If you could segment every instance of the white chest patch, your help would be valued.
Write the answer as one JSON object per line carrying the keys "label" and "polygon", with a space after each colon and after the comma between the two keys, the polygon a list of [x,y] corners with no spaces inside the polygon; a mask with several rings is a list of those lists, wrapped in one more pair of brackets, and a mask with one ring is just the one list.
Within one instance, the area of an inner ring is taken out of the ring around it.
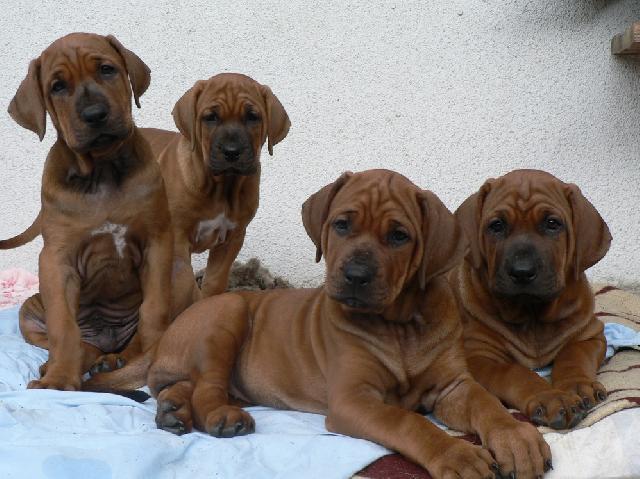
{"label": "white chest patch", "polygon": [[94,229],[91,233],[92,236],[103,234],[111,234],[113,238],[114,244],[119,256],[122,258],[124,254],[124,250],[126,246],[126,241],[125,236],[127,231],[127,227],[123,225],[115,224],[106,221],[103,225],[98,228]]}
{"label": "white chest patch", "polygon": [[217,230],[217,238],[215,242],[212,246],[222,243],[226,240],[227,233],[235,229],[236,224],[227,218],[223,212],[213,219],[199,222],[195,240],[196,244],[202,241],[209,241],[214,240],[212,236]]}

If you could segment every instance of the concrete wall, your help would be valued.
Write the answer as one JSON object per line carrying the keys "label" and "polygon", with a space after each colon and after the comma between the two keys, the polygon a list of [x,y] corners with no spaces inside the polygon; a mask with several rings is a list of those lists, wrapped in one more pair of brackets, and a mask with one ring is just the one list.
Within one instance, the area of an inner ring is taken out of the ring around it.
{"label": "concrete wall", "polygon": [[[50,131],[42,144],[34,134],[20,128],[4,112],[27,69],[28,62],[57,37],[76,30],[116,35],[124,45],[136,52],[152,69],[151,89],[142,97],[142,109],[135,112],[138,125],[172,128],[171,107],[194,81],[222,71],[240,71],[272,87],[288,111],[293,124],[288,138],[275,148],[274,158],[263,152],[262,202],[240,257],[259,256],[269,268],[301,285],[320,281],[323,266],[313,264],[314,250],[300,222],[299,207],[307,196],[345,171],[382,167],[399,170],[417,183],[436,192],[452,210],[487,178],[521,167],[541,168],[580,185],[608,222],[615,240],[607,257],[590,272],[595,279],[627,282],[639,280],[640,194],[640,63],[636,60],[620,60],[609,55],[609,39],[640,17],[640,4],[635,0],[477,0],[373,2],[369,0],[308,2],[301,1],[273,2],[251,0],[190,2],[159,0],[140,2],[113,0],[109,2],[54,0],[35,2],[3,0],[0,30],[0,136],[2,143],[0,150],[0,237],[8,237],[27,227],[39,209],[39,188],[43,161],[55,135]],[[40,240],[20,249],[0,254],[0,268],[19,266],[36,271]]]}

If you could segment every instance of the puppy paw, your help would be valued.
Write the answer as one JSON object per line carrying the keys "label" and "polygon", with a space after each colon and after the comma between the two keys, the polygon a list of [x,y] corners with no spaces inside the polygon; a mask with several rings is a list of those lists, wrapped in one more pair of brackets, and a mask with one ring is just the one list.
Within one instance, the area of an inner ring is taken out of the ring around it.
{"label": "puppy paw", "polygon": [[170,389],[165,389],[158,394],[157,403],[157,411],[155,421],[158,428],[175,434],[180,435],[191,432],[193,425],[191,405],[189,399],[177,397],[174,393],[172,396]]}
{"label": "puppy paw", "polygon": [[255,431],[255,423],[251,415],[242,409],[236,406],[224,405],[208,413],[206,417],[204,428],[207,433],[215,437],[227,438],[249,434]]}
{"label": "puppy paw", "polygon": [[600,382],[595,381],[586,380],[571,380],[558,382],[554,382],[554,387],[567,392],[578,395],[582,400],[582,405],[585,412],[589,410],[599,403],[603,401],[607,398],[607,393],[605,388]]}
{"label": "puppy paw", "polygon": [[568,392],[558,389],[550,389],[534,395],[528,399],[525,412],[528,416],[535,424],[540,425],[548,426],[554,429],[565,429],[574,427],[584,416],[586,412],[583,406],[583,401],[581,397],[573,392]]}
{"label": "puppy paw", "polygon": [[488,450],[470,443],[461,439],[452,439],[448,444],[447,448],[442,450],[442,454],[433,460],[428,465],[428,469],[431,475],[435,478],[456,478],[460,477],[477,479],[494,478],[498,472],[498,466]]}
{"label": "puppy paw", "polygon": [[81,385],[80,377],[73,377],[66,375],[58,375],[49,373],[40,379],[30,381],[27,386],[27,389],[51,389],[65,391],[76,391],[80,390],[80,383]]}
{"label": "puppy paw", "polygon": [[119,354],[105,354],[98,357],[92,366],[90,367],[89,372],[91,376],[101,373],[114,371],[114,370],[122,368],[126,363],[126,359]]}
{"label": "puppy paw", "polygon": [[492,425],[484,439],[483,445],[492,452],[499,467],[499,477],[535,478],[540,477],[551,468],[551,453],[550,448],[537,429],[530,424],[513,419]]}

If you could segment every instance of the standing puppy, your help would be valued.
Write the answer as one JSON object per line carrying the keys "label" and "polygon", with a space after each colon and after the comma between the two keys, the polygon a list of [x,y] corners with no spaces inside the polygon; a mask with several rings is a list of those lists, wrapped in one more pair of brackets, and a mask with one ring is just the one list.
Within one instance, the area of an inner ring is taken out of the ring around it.
{"label": "standing puppy", "polygon": [[202,296],[206,297],[225,291],[231,266],[242,246],[247,226],[254,216],[258,207],[260,174],[260,154],[262,146],[268,139],[268,152],[273,155],[273,146],[286,137],[290,124],[286,111],[270,89],[241,74],[225,73],[197,83],[174,105],[173,116],[180,133],[154,129],[142,129],[160,163],[167,190],[175,241],[173,272],[174,278],[173,307],[176,314],[201,297],[191,266],[191,254],[209,251],[208,261],[202,287]]}
{"label": "standing puppy", "polygon": [[[606,398],[604,387],[594,379],[604,357],[606,346],[602,324],[594,315],[594,297],[584,271],[599,261],[608,251],[611,239],[608,227],[596,210],[575,185],[564,183],[546,172],[534,170],[517,170],[497,179],[489,180],[462,204],[455,213],[470,241],[470,251],[464,261],[452,272],[451,277],[462,312],[467,359],[474,378],[510,406],[520,409],[535,422],[558,429],[574,426],[592,406]],[[551,385],[530,369],[552,364],[553,368]]]}
{"label": "standing puppy", "polygon": [[[158,401],[157,426],[181,435],[194,427],[220,438],[252,433],[255,422],[245,410],[230,404],[230,395],[250,403],[325,414],[328,430],[374,441],[397,451],[426,468],[436,478],[487,478],[499,470],[522,479],[541,476],[550,465],[550,449],[533,426],[515,420],[492,396],[472,379],[466,368],[457,307],[444,273],[460,260],[466,245],[453,216],[433,193],[421,190],[401,175],[385,170],[373,170],[357,174],[345,174],[309,198],[302,207],[304,226],[317,247],[317,260],[326,255],[326,285],[316,289],[296,289],[230,293],[201,300],[179,316],[159,342],[147,381]],[[495,454],[495,461],[487,450],[453,438],[414,411],[421,406],[432,411],[447,424],[462,431],[477,432],[485,446]]]}
{"label": "standing puppy", "polygon": [[42,378],[31,382],[28,388],[80,389],[81,375],[95,363],[97,369],[114,368],[141,348],[146,349],[157,340],[168,324],[172,244],[168,206],[160,170],[147,143],[139,134],[132,120],[131,109],[132,90],[136,104],[149,85],[150,75],[148,67],[114,38],[75,32],[55,41],[34,60],[9,107],[9,113],[16,122],[44,138],[47,111],[59,135],[47,157],[43,174],[41,212],[31,228],[15,239],[4,243],[2,247],[14,247],[42,233],[44,244],[39,260],[40,292],[25,302],[20,311],[20,329],[28,342],[49,350],[49,361],[41,370]]}

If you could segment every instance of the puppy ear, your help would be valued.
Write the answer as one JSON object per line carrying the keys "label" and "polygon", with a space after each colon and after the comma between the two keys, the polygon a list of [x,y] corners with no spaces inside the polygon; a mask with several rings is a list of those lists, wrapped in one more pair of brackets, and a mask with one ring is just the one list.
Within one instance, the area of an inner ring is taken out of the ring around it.
{"label": "puppy ear", "polygon": [[463,259],[468,244],[460,226],[454,216],[434,193],[425,190],[418,193],[418,200],[422,213],[422,228],[423,254],[421,264],[418,272],[420,288],[424,290],[429,281],[433,278],[448,271]]}
{"label": "puppy ear", "polygon": [[196,147],[196,131],[197,113],[196,108],[198,99],[202,89],[202,83],[199,81],[186,92],[183,95],[176,103],[172,111],[172,115],[175,123],[182,135],[190,140],[191,146],[191,151],[194,151]]}
{"label": "puppy ear", "polygon": [[273,146],[277,144],[287,136],[291,124],[288,115],[283,106],[267,85],[262,85],[262,92],[265,104],[267,115],[266,121],[267,123],[268,149],[269,155],[273,156]]}
{"label": "puppy ear", "polygon": [[612,238],[608,226],[593,205],[584,197],[579,187],[570,183],[567,188],[567,197],[571,206],[573,219],[572,219],[575,244],[574,261],[576,280],[582,272],[599,262],[605,255],[609,249]]}
{"label": "puppy ear", "polygon": [[480,189],[480,190],[467,198],[457,209],[454,214],[462,229],[469,243],[469,252],[474,268],[479,268],[482,263],[482,254],[480,250],[481,233],[481,217],[484,204],[486,198],[491,189],[492,180],[487,180]]}
{"label": "puppy ear", "polygon": [[148,89],[150,82],[150,69],[137,55],[123,46],[113,35],[106,36],[106,38],[112,46],[120,55],[123,59],[126,67],[133,93],[136,106],[140,108],[139,98]]}
{"label": "puppy ear", "polygon": [[337,180],[321,189],[309,197],[302,205],[302,216],[303,224],[307,233],[316,247],[316,262],[319,262],[322,256],[322,232],[323,226],[327,219],[331,203],[336,194],[349,179],[353,173],[349,172],[344,172]]}
{"label": "puppy ear", "polygon": [[42,92],[40,85],[40,58],[30,61],[27,75],[23,80],[20,85],[8,108],[8,112],[12,119],[24,128],[32,131],[38,135],[41,142],[43,140],[46,130],[46,110]]}

